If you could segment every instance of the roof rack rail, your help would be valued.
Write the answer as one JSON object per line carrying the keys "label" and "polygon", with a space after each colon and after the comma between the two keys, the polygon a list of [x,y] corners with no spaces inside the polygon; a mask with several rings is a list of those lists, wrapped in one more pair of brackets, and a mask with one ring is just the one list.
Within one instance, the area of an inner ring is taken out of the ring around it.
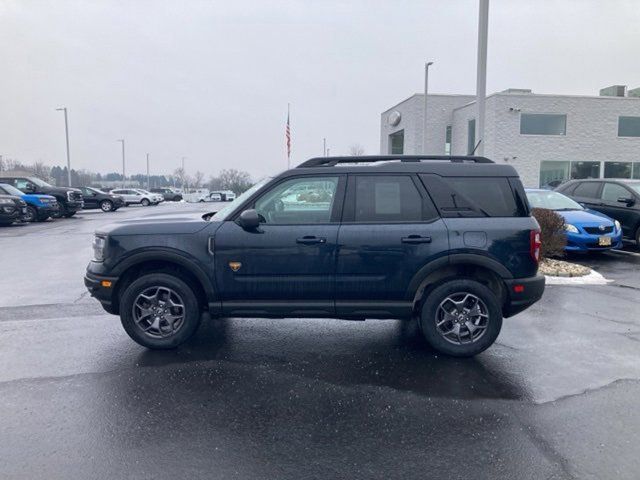
{"label": "roof rack rail", "polygon": [[328,157],[318,157],[310,159],[300,164],[295,168],[331,167],[340,164],[363,163],[371,163],[398,160],[404,163],[412,163],[424,161],[447,161],[455,163],[471,162],[478,163],[495,163],[486,157],[478,156],[459,156],[437,155],[370,155],[368,156],[350,156]]}

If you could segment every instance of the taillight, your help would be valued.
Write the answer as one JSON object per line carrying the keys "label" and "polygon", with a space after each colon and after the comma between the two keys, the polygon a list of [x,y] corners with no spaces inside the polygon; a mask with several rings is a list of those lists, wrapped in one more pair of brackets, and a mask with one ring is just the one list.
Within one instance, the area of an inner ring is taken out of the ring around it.
{"label": "taillight", "polygon": [[540,230],[530,230],[530,251],[531,257],[535,260],[533,261],[539,262],[540,258],[541,243]]}

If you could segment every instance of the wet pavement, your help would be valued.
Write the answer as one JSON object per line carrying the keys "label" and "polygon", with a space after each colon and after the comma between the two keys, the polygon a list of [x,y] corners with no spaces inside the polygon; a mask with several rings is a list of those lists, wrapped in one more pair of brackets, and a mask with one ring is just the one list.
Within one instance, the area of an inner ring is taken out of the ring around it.
{"label": "wet pavement", "polygon": [[240,478],[244,479],[373,478],[637,479],[640,465],[640,256],[632,245],[625,252],[572,258],[593,267],[613,282],[605,286],[549,286],[542,301],[524,313],[505,321],[498,343],[475,359],[454,359],[435,354],[424,343],[412,322],[378,321],[224,319],[204,321],[195,339],[176,351],[154,352],[141,348],[126,336],[116,317],[108,315],[83,291],[82,274],[89,257],[92,231],[112,219],[151,215],[176,210],[207,210],[210,206],[178,204],[144,208],[129,207],[110,215],[91,211],[69,220],[0,229],[0,252],[3,274],[0,279],[0,478]]}

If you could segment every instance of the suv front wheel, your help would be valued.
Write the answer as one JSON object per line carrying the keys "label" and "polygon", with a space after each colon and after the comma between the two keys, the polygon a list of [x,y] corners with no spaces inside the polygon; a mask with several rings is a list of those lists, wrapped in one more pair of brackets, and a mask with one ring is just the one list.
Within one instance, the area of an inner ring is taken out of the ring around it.
{"label": "suv front wheel", "polygon": [[166,349],[175,348],[189,339],[196,331],[200,322],[201,314],[197,298],[192,288],[184,281],[176,276],[165,273],[150,273],[139,278],[131,283],[125,290],[120,301],[120,314],[122,325],[130,337],[139,344],[150,349]]}
{"label": "suv front wheel", "polygon": [[428,343],[439,352],[456,357],[469,357],[479,354],[493,344],[501,330],[502,322],[502,314],[499,301],[494,292],[487,287],[475,281],[466,279],[447,281],[430,292],[422,308],[420,320],[421,329]]}

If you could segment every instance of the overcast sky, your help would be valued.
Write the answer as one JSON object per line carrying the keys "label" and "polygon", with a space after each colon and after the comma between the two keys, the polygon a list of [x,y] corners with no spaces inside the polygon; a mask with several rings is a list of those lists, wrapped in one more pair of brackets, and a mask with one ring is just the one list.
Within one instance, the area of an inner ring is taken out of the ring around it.
{"label": "overcast sky", "polygon": [[[437,93],[475,93],[478,0],[300,1],[269,0],[197,1],[72,1],[0,0],[0,154],[26,162],[43,161],[51,165],[65,163],[63,115],[55,107],[69,107],[72,167],[104,172],[121,170],[119,138],[126,138],[128,174],[145,171],[145,153],[151,153],[152,173],[171,173],[185,155],[187,172],[203,171],[208,175],[230,167],[247,170],[256,178],[286,168],[284,137],[287,102],[291,102],[292,164],[322,153],[322,140],[325,136],[332,154],[346,154],[350,144],[360,143],[368,154],[378,154],[380,112],[423,88],[423,63],[427,58],[435,62],[430,75],[430,91]],[[490,0],[487,92],[513,87],[532,88],[535,93],[596,94],[599,88],[614,84],[640,87],[640,9],[637,1]]]}

